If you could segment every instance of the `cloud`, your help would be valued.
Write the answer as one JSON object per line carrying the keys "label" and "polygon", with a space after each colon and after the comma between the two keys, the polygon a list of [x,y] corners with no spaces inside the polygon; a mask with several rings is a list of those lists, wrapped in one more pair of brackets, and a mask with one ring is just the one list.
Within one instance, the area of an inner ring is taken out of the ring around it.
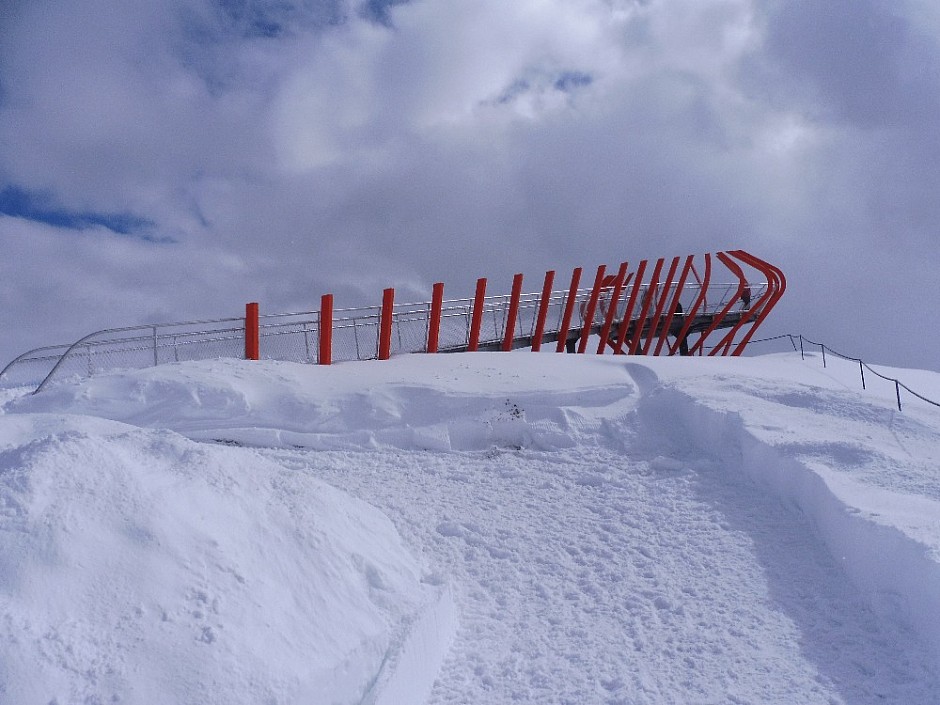
{"label": "cloud", "polygon": [[[93,323],[225,314],[256,298],[269,310],[313,309],[324,291],[336,292],[338,306],[377,303],[383,287],[398,284],[403,298],[427,298],[432,281],[446,281],[449,295],[470,296],[475,278],[487,274],[496,290],[519,270],[538,288],[543,271],[742,247],[783,266],[792,284],[775,318],[778,329],[804,332],[876,360],[936,367],[937,313],[897,301],[902,283],[907,301],[929,300],[933,293],[924,253],[936,248],[939,128],[935,118],[940,86],[937,11],[925,3],[835,0],[829,3],[732,0],[482,0],[471,5],[458,0],[223,2],[73,0],[69,3],[18,3],[0,29],[0,192],[26,194],[0,218],[0,243],[14,247],[22,267],[6,265],[5,286],[13,307],[5,324],[9,358],[26,342],[20,321],[30,321],[28,340],[58,341],[94,318],[76,301],[108,302]],[[116,240],[123,218],[141,225],[155,242]],[[55,272],[38,285],[28,271]],[[51,305],[30,303],[40,287]],[[88,225],[76,238],[68,219]]]}

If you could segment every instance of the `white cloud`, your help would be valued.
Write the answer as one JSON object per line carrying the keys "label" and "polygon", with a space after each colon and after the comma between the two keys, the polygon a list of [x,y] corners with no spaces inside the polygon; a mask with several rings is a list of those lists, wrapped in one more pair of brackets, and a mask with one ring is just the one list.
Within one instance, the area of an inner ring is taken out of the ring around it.
{"label": "white cloud", "polygon": [[[321,293],[333,290],[340,306],[375,302],[383,287],[401,283],[419,297],[422,284],[444,279],[454,295],[469,295],[477,275],[507,289],[516,270],[537,281],[546,270],[741,246],[790,268],[794,282],[776,317],[783,328],[818,325],[845,314],[817,307],[811,320],[804,316],[807,302],[823,302],[833,280],[857,285],[859,266],[836,253],[893,238],[877,276],[900,279],[923,262],[923,248],[934,243],[939,133],[927,109],[940,94],[940,50],[911,13],[938,15],[920,4],[898,4],[887,14],[876,0],[860,3],[875,36],[905,37],[893,63],[840,34],[839,23],[824,24],[834,52],[821,52],[812,19],[786,13],[789,5],[760,0],[480,0],[417,0],[389,7],[390,26],[373,23],[335,2],[221,5],[211,2],[74,0],[69,3],[21,3],[0,36],[0,184],[45,193],[61,209],[132,214],[151,221],[178,244],[164,247],[92,231],[81,236],[7,218],[0,221],[0,242],[23,262],[54,273],[35,281],[30,269],[7,264],[4,284],[13,304],[6,328],[23,319],[52,339],[93,322],[81,300],[101,300],[101,317],[116,325],[180,311],[224,313],[255,297],[270,309],[314,308]],[[859,328],[832,342],[892,361],[928,364],[931,354],[910,343],[900,351]],[[848,89],[865,83],[855,64],[869,70],[903,101],[882,115]],[[859,310],[907,326],[874,286],[855,295]],[[30,302],[38,281],[50,308]],[[839,61],[839,49],[863,54],[856,63]],[[845,124],[865,106],[867,123]],[[888,15],[907,29],[879,25]],[[833,90],[820,96],[822,80],[833,81]],[[925,70],[912,76],[912,55]],[[897,115],[890,128],[871,127]]]}

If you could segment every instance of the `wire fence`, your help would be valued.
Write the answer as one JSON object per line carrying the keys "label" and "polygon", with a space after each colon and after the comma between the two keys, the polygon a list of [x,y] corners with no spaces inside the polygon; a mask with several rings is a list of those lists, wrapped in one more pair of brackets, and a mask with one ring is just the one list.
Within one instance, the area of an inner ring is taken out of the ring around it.
{"label": "wire fence", "polygon": [[789,339],[794,351],[800,352],[801,358],[805,360],[805,344],[820,348],[824,369],[827,365],[826,353],[844,360],[858,363],[861,383],[863,389],[867,389],[865,374],[866,370],[876,377],[894,384],[898,410],[902,412],[902,402],[901,393],[902,389],[918,399],[936,407],[940,407],[940,402],[935,401],[917,392],[896,378],[885,375],[870,366],[860,358],[844,354],[835,350],[824,344],[805,337],[801,334],[783,334],[751,341],[752,344],[768,342],[785,339]]}
{"label": "wire fence", "polygon": [[[4,386],[37,385],[37,392],[55,379],[85,377],[108,370],[143,368],[167,363],[220,358],[243,358],[245,354],[245,318],[239,317],[176,323],[142,325],[96,331],[71,344],[41,347],[21,354],[0,371],[0,381]],[[260,354],[263,359],[312,363],[319,363],[320,339],[320,311],[259,315]],[[340,309],[333,312],[332,341],[332,361],[374,360],[378,355],[381,306]],[[431,302],[395,304],[392,311],[392,354],[426,352],[431,315]],[[442,305],[438,349],[443,352],[467,349],[470,338],[474,298],[445,300]],[[478,345],[479,350],[498,349],[505,342],[512,299],[511,294],[490,296],[484,298]],[[541,292],[520,295],[510,339],[514,347],[531,344],[543,303]],[[739,284],[713,284],[703,293],[700,285],[686,283],[679,294],[679,303],[687,308],[702,294],[708,294],[701,311],[716,313],[732,301]],[[572,292],[551,291],[545,303],[545,339],[557,339]],[[573,293],[571,332],[582,329],[593,288],[577,288]],[[637,317],[641,300],[659,297],[679,284],[665,281],[655,286],[638,286],[633,317]],[[602,288],[591,325],[602,324],[612,301],[612,288]],[[613,317],[621,321],[626,316],[627,298],[620,297]],[[766,283],[753,284],[755,299],[766,289]]]}

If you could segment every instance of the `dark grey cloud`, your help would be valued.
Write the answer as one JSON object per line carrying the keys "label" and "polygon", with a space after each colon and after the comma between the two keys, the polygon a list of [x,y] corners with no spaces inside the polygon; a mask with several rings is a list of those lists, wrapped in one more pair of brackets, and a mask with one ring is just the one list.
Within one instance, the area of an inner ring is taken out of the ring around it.
{"label": "dark grey cloud", "polygon": [[[770,329],[805,333],[877,362],[939,368],[940,319],[927,302],[936,297],[930,252],[936,249],[938,126],[940,12],[925,3],[713,0],[534,0],[322,2],[75,1],[17,5],[14,19],[0,28],[0,192],[26,193],[32,207],[7,208],[0,217],[3,286],[6,359],[27,347],[74,338],[93,327],[237,313],[246,300],[259,300],[267,310],[315,309],[321,293],[333,291],[340,307],[378,302],[383,287],[395,285],[401,298],[424,299],[434,281],[446,281],[449,296],[471,296],[475,277],[488,275],[494,291],[506,290],[517,270],[537,289],[548,267],[565,277],[573,267],[741,247],[782,266],[791,285]],[[156,242],[120,236],[120,217],[137,220]],[[76,235],[67,218],[88,225]]]}

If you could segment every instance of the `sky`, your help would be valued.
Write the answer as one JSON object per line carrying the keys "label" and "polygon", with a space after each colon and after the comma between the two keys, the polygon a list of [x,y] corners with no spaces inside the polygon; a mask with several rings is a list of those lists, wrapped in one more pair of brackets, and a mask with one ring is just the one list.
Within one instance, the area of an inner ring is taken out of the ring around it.
{"label": "sky", "polygon": [[935,308],[940,139],[940,7],[925,0],[516,0],[278,0],[0,1],[0,357],[5,361],[31,347],[66,342],[99,328],[239,315],[247,301],[259,301],[263,313],[316,310],[322,293],[335,293],[337,308],[379,303],[384,287],[394,286],[398,300],[428,301],[433,282],[446,282],[448,298],[472,296],[475,278],[487,275],[492,293],[508,293],[514,272],[526,274],[526,290],[539,291],[544,271],[583,267],[740,248],[778,265],[788,277],[788,292],[760,333],[800,333],[870,362],[940,370],[940,316]]}

